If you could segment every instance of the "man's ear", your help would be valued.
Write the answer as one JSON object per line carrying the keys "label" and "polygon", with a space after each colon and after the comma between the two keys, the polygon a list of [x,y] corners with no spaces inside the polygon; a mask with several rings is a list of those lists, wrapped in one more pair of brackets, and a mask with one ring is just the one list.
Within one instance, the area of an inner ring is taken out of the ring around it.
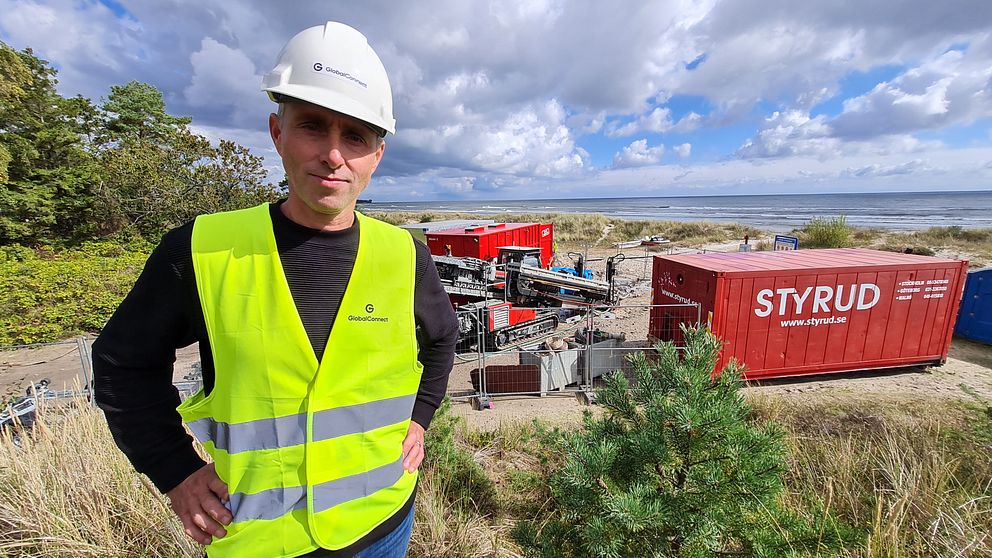
{"label": "man's ear", "polygon": [[269,128],[270,136],[276,149],[280,156],[282,155],[281,150],[281,122],[279,116],[272,112],[269,117]]}
{"label": "man's ear", "polygon": [[381,161],[384,153],[386,143],[384,139],[377,140],[379,144],[375,156],[375,161],[372,170],[370,174],[374,173],[378,165]]}

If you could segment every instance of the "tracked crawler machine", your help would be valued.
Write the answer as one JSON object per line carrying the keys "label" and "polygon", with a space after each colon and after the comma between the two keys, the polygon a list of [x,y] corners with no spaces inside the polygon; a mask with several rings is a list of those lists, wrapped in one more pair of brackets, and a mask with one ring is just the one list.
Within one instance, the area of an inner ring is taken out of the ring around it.
{"label": "tracked crawler machine", "polygon": [[[614,301],[611,280],[600,281],[540,267],[541,262],[551,260],[543,257],[541,247],[503,246],[498,248],[498,257],[489,262],[480,258],[433,255],[442,283],[458,312],[461,348],[482,347],[487,351],[502,350],[531,339],[542,337],[556,330],[559,324],[559,310],[564,306],[608,305]],[[575,268],[582,274],[581,257]]]}

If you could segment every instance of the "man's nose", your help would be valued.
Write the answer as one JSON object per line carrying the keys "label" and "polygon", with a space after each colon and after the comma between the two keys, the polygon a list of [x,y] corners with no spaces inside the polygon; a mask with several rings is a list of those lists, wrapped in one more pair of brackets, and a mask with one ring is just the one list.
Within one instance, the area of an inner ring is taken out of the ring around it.
{"label": "man's nose", "polygon": [[330,133],[321,154],[323,160],[331,169],[335,169],[345,164],[345,159],[342,152],[342,139],[339,133]]}

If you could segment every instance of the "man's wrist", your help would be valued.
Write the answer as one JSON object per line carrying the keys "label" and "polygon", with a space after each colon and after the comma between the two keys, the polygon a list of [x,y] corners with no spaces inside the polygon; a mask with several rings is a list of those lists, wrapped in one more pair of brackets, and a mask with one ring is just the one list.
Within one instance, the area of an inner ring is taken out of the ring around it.
{"label": "man's wrist", "polygon": [[429,427],[437,408],[423,401],[416,401],[412,414],[412,421],[417,423],[426,431]]}
{"label": "man's wrist", "polygon": [[170,459],[161,467],[143,471],[159,491],[164,494],[172,490],[192,474],[204,466],[206,462],[198,455],[191,445],[188,452],[184,451]]}

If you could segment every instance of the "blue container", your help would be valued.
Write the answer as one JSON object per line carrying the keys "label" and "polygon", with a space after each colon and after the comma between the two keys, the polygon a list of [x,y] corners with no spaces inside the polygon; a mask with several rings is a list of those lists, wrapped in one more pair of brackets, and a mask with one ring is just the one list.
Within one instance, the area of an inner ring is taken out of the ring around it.
{"label": "blue container", "polygon": [[992,344],[992,267],[989,267],[969,272],[966,283],[954,334],[976,341]]}

